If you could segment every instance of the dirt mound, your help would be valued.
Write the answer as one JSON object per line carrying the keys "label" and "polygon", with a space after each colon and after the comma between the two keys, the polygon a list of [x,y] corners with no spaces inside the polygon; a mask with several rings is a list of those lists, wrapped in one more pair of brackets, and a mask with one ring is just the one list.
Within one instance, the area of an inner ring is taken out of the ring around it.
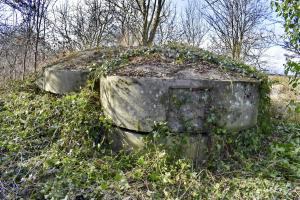
{"label": "dirt mound", "polygon": [[226,80],[257,81],[257,71],[250,66],[233,61],[228,58],[214,54],[210,52],[197,48],[192,48],[183,46],[175,47],[165,46],[161,47],[157,46],[152,48],[142,47],[133,47],[129,48],[119,47],[105,47],[75,52],[48,65],[47,68],[49,67],[56,70],[72,70],[99,69],[99,71],[106,71],[111,75],[127,76],[146,77],[175,78],[184,79],[199,79],[222,80]]}
{"label": "dirt mound", "polygon": [[70,54],[53,62],[46,66],[46,68],[51,67],[51,68],[60,69],[67,69],[74,70],[89,69],[93,64],[100,65],[102,64],[105,59],[112,58],[118,54],[119,54],[122,49],[120,48],[115,48],[111,47],[109,48],[101,48],[87,49],[87,50],[70,53]]}
{"label": "dirt mound", "polygon": [[163,78],[186,79],[198,79],[221,80],[231,80],[252,81],[257,81],[257,79],[246,77],[239,73],[222,69],[222,68],[212,64],[206,62],[189,64],[178,64],[162,62],[146,62],[144,63],[143,62],[136,64],[130,64],[115,71],[112,75],[124,76],[137,77],[152,77]]}

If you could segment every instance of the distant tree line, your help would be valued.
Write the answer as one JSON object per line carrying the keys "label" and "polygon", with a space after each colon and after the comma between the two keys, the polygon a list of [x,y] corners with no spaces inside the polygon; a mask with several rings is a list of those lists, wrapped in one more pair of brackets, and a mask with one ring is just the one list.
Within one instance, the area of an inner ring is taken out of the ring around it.
{"label": "distant tree line", "polygon": [[176,8],[174,3],[170,0],[86,0],[74,2],[66,0],[59,4],[56,0],[0,0],[0,80],[24,78],[28,73],[37,72],[42,64],[51,57],[62,52],[72,51],[104,46],[149,46],[157,44],[165,44],[171,42],[181,42],[196,47],[200,46],[231,57],[236,60],[249,62],[260,66],[260,55],[269,47],[272,34],[266,27],[267,21],[272,17],[269,4],[262,0],[188,0],[184,8]]}

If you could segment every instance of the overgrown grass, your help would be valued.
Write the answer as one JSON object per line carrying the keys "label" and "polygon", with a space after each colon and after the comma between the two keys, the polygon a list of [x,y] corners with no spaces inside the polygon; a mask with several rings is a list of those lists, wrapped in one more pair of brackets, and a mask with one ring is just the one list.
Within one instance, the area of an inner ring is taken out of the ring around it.
{"label": "overgrown grass", "polygon": [[285,76],[269,76],[270,79],[273,84],[272,85],[272,91],[271,95],[272,105],[272,115],[277,119],[282,120],[286,120],[295,122],[299,122],[300,120],[300,111],[297,107],[296,105],[300,103],[300,86],[298,86],[294,88],[289,84],[289,77]]}
{"label": "overgrown grass", "polygon": [[189,160],[179,159],[173,159],[170,153],[166,150],[157,146],[135,153],[127,153],[123,152],[116,154],[112,152],[106,136],[111,133],[111,125],[102,114],[97,95],[87,88],[78,94],[71,94],[64,96],[57,96],[41,92],[33,86],[32,81],[25,83],[15,83],[0,91],[0,199],[7,199],[123,199],[186,199],[300,199],[299,181],[300,177],[300,123],[275,122],[272,134],[257,133],[255,129],[239,133],[233,133],[222,131],[217,132],[213,135],[214,145],[214,153],[210,155],[210,160],[200,169],[194,169]]}

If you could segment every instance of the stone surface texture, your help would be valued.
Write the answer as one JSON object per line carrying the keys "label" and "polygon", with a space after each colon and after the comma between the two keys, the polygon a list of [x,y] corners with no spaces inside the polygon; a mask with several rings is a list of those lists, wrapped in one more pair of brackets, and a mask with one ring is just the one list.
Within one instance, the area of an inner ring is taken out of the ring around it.
{"label": "stone surface texture", "polygon": [[113,58],[115,56],[123,49],[119,48],[96,48],[92,49],[88,49],[83,51],[71,53],[50,63],[45,67],[42,76],[35,82],[41,89],[57,94],[62,94],[79,91],[82,87],[86,85],[86,81],[87,81],[90,70],[93,66],[100,65],[107,59]]}
{"label": "stone surface texture", "polygon": [[49,67],[51,68],[46,68],[43,73],[43,77],[38,82],[39,87],[40,87],[46,91],[57,94],[64,94],[66,93],[79,91],[81,88],[85,86],[89,75],[90,71],[86,69],[58,69],[54,67]]}
{"label": "stone surface texture", "polygon": [[[168,125],[172,132],[207,132],[206,121],[210,118],[214,118],[218,125],[231,130],[240,130],[255,126],[257,122],[259,94],[258,90],[259,86],[259,81],[225,80],[185,79],[171,78],[143,77],[131,77],[114,75],[102,78],[100,82],[100,94],[102,106],[107,117],[111,118],[114,124],[125,129],[143,132],[151,132],[153,128],[154,122],[168,122]],[[216,112],[216,116],[212,115]]]}
{"label": "stone surface texture", "polygon": [[[179,153],[182,158],[188,159],[194,162],[195,166],[199,166],[207,159],[209,148],[209,136],[201,134],[192,135],[186,134],[175,134],[167,136],[162,140],[158,141],[159,144],[165,144],[170,150],[173,147],[177,149],[179,148]],[[113,150],[117,152],[121,150],[131,151],[140,150],[146,146],[147,137],[151,136],[151,134],[142,134],[135,132],[119,129],[121,128],[113,128],[113,134],[111,134],[112,138],[111,138]]]}

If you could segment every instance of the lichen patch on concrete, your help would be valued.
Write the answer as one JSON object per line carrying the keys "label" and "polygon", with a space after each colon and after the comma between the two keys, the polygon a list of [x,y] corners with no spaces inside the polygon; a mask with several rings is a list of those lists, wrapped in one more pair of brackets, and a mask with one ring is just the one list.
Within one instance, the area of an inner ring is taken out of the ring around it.
{"label": "lichen patch on concrete", "polygon": [[219,67],[211,65],[207,65],[199,63],[195,64],[184,64],[160,63],[153,63],[149,64],[138,64],[128,65],[124,67],[118,69],[114,71],[111,75],[125,76],[134,77],[153,77],[162,78],[185,79],[197,79],[220,80],[236,80],[253,81],[257,81],[256,79],[245,77],[241,74],[236,72],[227,71]]}

